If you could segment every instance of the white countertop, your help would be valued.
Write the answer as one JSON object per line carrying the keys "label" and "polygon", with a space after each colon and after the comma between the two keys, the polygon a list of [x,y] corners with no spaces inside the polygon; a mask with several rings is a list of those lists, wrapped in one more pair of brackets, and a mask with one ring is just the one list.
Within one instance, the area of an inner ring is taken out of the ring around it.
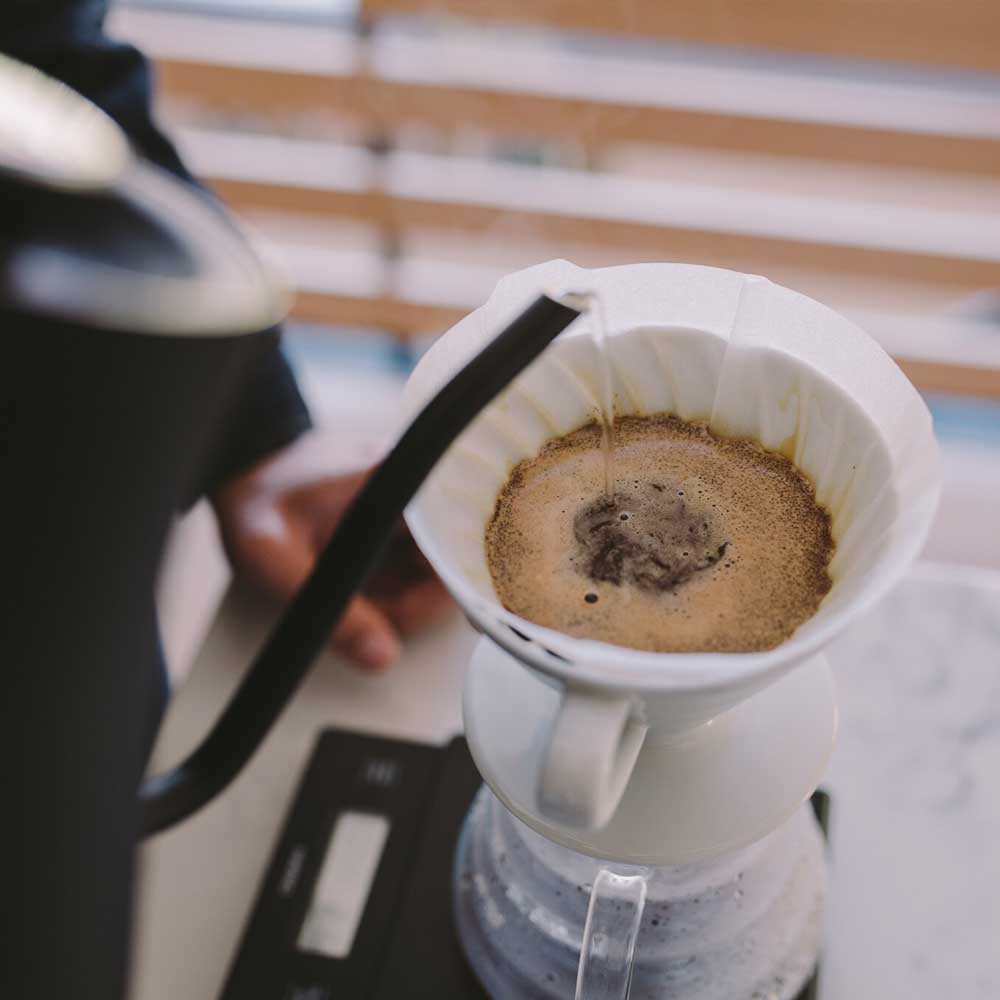
{"label": "white countertop", "polygon": [[[1000,598],[1000,572],[921,564],[887,600],[829,650],[839,688],[842,725],[826,786],[833,794],[832,853],[833,874],[820,1000],[926,1000],[1000,997]],[[334,725],[438,743],[459,730],[462,674],[475,637],[458,615],[450,624],[412,643],[399,666],[383,677],[364,676],[326,655],[316,667],[251,764],[224,795],[184,825],[153,840],[142,851],[142,897],[137,919],[134,1000],[216,1000],[281,823],[319,728]],[[168,715],[156,753],[159,769],[194,745],[232,689],[269,623],[271,613],[244,594],[230,593]]]}

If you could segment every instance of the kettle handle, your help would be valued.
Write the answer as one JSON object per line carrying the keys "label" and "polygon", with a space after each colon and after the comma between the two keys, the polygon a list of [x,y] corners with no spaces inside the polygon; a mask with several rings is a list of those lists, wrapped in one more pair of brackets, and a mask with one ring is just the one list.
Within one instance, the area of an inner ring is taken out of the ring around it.
{"label": "kettle handle", "polygon": [[645,874],[621,875],[602,868],[594,881],[583,934],[574,1000],[627,1000],[631,983],[635,946],[646,900],[647,879]]}
{"label": "kettle handle", "polygon": [[183,820],[223,790],[250,759],[310,668],[355,592],[362,586],[407,505],[447,449],[470,422],[582,312],[571,295],[560,301],[542,295],[491,341],[432,398],[404,432],[383,462],[376,468],[344,516],[317,563],[250,666],[235,693],[206,737],[188,757],[168,772],[145,779],[140,789],[141,835],[150,835]]}

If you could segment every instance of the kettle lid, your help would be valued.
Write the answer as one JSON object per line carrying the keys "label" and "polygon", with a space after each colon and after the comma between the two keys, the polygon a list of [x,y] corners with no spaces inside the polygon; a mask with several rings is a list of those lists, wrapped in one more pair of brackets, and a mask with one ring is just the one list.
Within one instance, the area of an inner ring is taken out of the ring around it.
{"label": "kettle lid", "polygon": [[281,281],[260,261],[242,232],[212,197],[134,155],[119,126],[90,102],[66,86],[21,63],[0,55],[0,215],[5,221],[0,237],[0,306],[29,314],[66,320],[91,328],[173,336],[228,336],[258,332],[276,324],[287,312],[289,297]]}

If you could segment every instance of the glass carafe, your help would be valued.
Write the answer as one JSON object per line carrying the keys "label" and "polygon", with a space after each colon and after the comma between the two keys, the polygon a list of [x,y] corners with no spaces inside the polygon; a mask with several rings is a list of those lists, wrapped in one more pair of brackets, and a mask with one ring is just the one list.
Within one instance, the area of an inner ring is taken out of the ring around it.
{"label": "glass carafe", "polygon": [[808,803],[765,838],[747,847],[697,862],[673,866],[643,867],[596,859],[555,844],[516,819],[485,785],[468,813],[456,857],[454,899],[457,930],[469,962],[493,1000],[625,1000],[654,1000],[729,1000],[733,997],[788,1000],[798,993],[816,965],[826,875],[822,836]]}

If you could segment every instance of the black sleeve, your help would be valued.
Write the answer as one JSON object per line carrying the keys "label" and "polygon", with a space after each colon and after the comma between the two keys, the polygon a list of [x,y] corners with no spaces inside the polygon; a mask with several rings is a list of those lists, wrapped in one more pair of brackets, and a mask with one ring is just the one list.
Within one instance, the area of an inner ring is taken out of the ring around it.
{"label": "black sleeve", "polygon": [[[152,112],[153,79],[149,63],[135,47],[109,38],[103,30],[108,0],[2,0],[0,7],[0,50],[62,81],[98,105],[124,129],[138,153],[189,183],[197,183],[184,165],[172,143],[159,130]],[[295,439],[311,425],[309,414],[280,345],[278,332],[266,340],[268,350],[254,350],[242,382],[244,388],[231,409],[230,419],[210,466],[193,487],[191,499],[208,492],[235,473]]]}
{"label": "black sleeve", "polygon": [[200,495],[209,494],[234,475],[248,468],[256,461],[290,443],[311,426],[309,413],[301,397],[292,372],[281,351],[279,330],[275,330],[265,336],[252,338],[253,343],[241,355],[239,361],[244,370],[233,379],[238,391],[227,406],[228,414],[220,441],[187,499],[193,503]]}

